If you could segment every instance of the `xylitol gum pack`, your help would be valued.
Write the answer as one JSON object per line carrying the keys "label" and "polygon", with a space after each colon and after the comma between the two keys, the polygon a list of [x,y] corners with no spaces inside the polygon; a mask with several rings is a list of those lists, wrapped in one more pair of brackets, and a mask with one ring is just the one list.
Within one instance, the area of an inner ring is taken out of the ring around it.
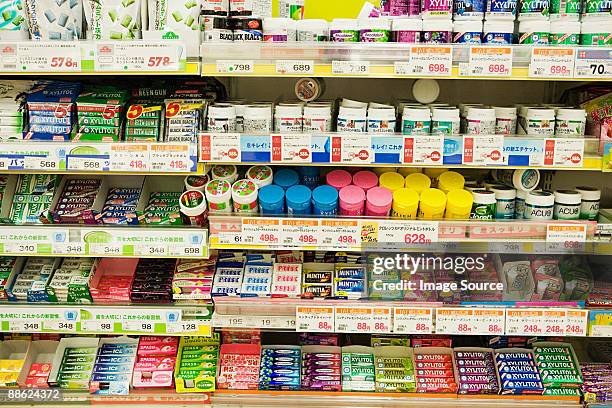
{"label": "xylitol gum pack", "polygon": [[48,214],[55,191],[59,182],[59,177],[55,175],[35,174],[19,175],[9,217],[10,221],[15,224],[34,223],[41,223],[41,219],[46,219]]}
{"label": "xylitol gum pack", "polygon": [[78,132],[73,140],[117,141],[120,139],[121,131],[121,123],[120,119],[127,96],[127,91],[109,87],[103,87],[81,93],[77,99]]}
{"label": "xylitol gum pack", "polygon": [[141,0],[85,0],[85,15],[88,27],[87,32],[87,38],[94,40],[132,40],[141,38],[141,18],[140,16]]}
{"label": "xylitol gum pack", "polygon": [[51,279],[49,285],[54,291],[59,302],[68,303],[91,304],[92,298],[89,289],[90,282],[93,276],[92,269],[94,262],[93,258],[64,258],[59,268],[55,270]]}
{"label": "xylitol gum pack", "polygon": [[148,204],[145,209],[143,214],[140,218],[141,223],[159,225],[182,225],[183,223],[180,212],[179,204],[180,192],[153,192],[150,196]]}
{"label": "xylitol gum pack", "polygon": [[27,24],[32,39],[37,40],[61,40],[65,41],[76,40],[82,38],[81,34],[83,7],[83,3],[78,0],[24,0]]}
{"label": "xylitol gum pack", "polygon": [[96,198],[100,192],[102,180],[99,178],[86,179],[78,178],[66,180],[55,207],[52,211],[53,221],[56,223],[95,223],[95,212],[93,208]]}
{"label": "xylitol gum pack", "polygon": [[50,278],[56,267],[56,260],[52,258],[34,257],[36,258],[28,258],[23,268],[14,278],[8,291],[9,298],[18,301],[26,301],[34,303],[39,302],[58,301],[52,292],[48,291]]}
{"label": "xylitol gum pack", "polygon": [[105,224],[130,225],[139,225],[138,215],[136,210],[141,192],[141,188],[114,188],[110,190],[102,211],[96,218],[98,220]]}
{"label": "xylitol gum pack", "polygon": [[201,8],[201,2],[196,0],[148,0],[149,28],[155,31],[173,29],[199,30],[199,19]]}
{"label": "xylitol gum pack", "polygon": [[72,133],[76,108],[75,103],[80,91],[80,83],[58,82],[53,81],[43,84],[27,96],[27,101],[29,124],[29,130],[26,135],[25,139],[42,140],[58,140],[65,141],[69,140]]}

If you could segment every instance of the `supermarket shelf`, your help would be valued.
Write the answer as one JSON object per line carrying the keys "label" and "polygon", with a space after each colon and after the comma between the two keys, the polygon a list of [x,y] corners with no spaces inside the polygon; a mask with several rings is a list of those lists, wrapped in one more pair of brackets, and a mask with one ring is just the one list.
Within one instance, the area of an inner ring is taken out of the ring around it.
{"label": "supermarket shelf", "polygon": [[207,230],[198,228],[188,228],[145,227],[85,226],[35,225],[0,225],[0,255],[33,256],[84,256],[107,257],[170,258],[208,258],[209,254],[207,242]]}
{"label": "supermarket shelf", "polygon": [[443,166],[457,168],[525,168],[603,171],[603,161],[599,152],[599,140],[595,138],[572,139],[568,138],[545,138],[530,136],[476,136],[472,135],[456,136],[431,135],[427,136],[411,136],[396,134],[333,133],[327,134],[236,134],[201,133],[200,138],[199,160],[206,163],[263,164],[302,165],[306,164],[354,166],[406,166],[429,167]]}
{"label": "supermarket shelf", "polygon": [[[608,61],[611,57],[605,53],[596,56],[597,49],[583,47],[567,48],[537,47],[521,45],[507,46],[470,46],[455,44],[436,45],[391,43],[298,43],[203,43],[201,47],[202,63],[202,76],[284,77],[302,77],[307,76],[324,77],[387,78],[420,78],[427,76],[443,79],[568,80],[582,80],[591,79],[612,80],[612,71],[596,77],[587,69],[592,62]],[[552,72],[545,62],[553,60],[564,68],[560,71]],[[532,52],[537,55],[532,66]],[[505,74],[497,74],[501,67]]]}
{"label": "supermarket shelf", "polygon": [[19,333],[49,333],[82,334],[119,335],[127,334],[138,335],[162,335],[181,336],[188,335],[211,336],[211,323],[212,305],[185,306],[167,305],[145,305],[135,304],[131,305],[113,304],[87,305],[64,305],[46,304],[42,306],[34,304],[21,304],[10,302],[0,304],[0,332]]}

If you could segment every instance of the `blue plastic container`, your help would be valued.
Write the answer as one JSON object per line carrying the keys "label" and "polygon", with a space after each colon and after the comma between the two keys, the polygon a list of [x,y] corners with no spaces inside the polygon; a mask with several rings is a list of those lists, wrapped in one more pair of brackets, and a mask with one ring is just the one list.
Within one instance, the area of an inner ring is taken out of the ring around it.
{"label": "blue plastic container", "polygon": [[286,192],[286,197],[287,213],[290,215],[304,215],[311,214],[311,206],[312,194],[311,190],[307,187],[302,185],[296,185],[289,188]]}
{"label": "blue plastic container", "polygon": [[261,214],[285,214],[285,191],[280,187],[276,185],[272,184],[267,186],[262,187],[259,191],[259,208]]}
{"label": "blue plastic container", "polygon": [[333,216],[337,214],[338,210],[338,191],[334,188],[327,185],[316,187],[312,193],[313,215],[329,216]]}
{"label": "blue plastic container", "polygon": [[274,177],[273,182],[274,184],[279,186],[285,190],[293,186],[298,184],[299,180],[298,174],[295,170],[289,169],[282,169],[274,173]]}

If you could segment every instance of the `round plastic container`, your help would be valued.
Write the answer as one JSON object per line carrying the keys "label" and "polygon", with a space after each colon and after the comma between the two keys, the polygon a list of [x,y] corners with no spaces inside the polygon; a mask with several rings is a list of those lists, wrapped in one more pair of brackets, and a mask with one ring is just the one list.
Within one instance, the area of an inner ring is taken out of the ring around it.
{"label": "round plastic container", "polygon": [[295,21],[289,18],[263,18],[263,42],[289,42],[296,41],[296,25]]}
{"label": "round plastic container", "polygon": [[484,134],[494,134],[496,125],[496,113],[494,108],[470,107],[468,110],[466,118],[466,133],[475,135]]}
{"label": "round plastic container", "polygon": [[331,106],[329,105],[308,104],[304,107],[303,120],[303,128],[304,132],[329,132],[332,128],[332,121]]}
{"label": "round plastic container", "polygon": [[496,122],[495,127],[495,134],[510,135],[516,134],[517,130],[517,107],[494,107],[495,113]]}
{"label": "round plastic container", "polygon": [[260,105],[248,105],[244,107],[243,120],[243,128],[245,133],[270,133],[272,130],[272,106],[270,105],[258,104]]}
{"label": "round plastic container", "polygon": [[580,214],[582,196],[580,192],[573,190],[558,190],[554,192],[555,201],[553,218],[559,220],[579,220]]}
{"label": "round plastic container", "polygon": [[430,188],[422,191],[420,195],[420,201],[419,210],[417,216],[420,219],[442,219],[444,216],[447,199],[446,194],[440,190],[434,188]]}
{"label": "round plastic container", "polygon": [[374,187],[378,186],[378,176],[374,172],[368,171],[363,170],[358,172],[353,175],[353,184],[361,188],[366,192],[370,189]]}
{"label": "round plastic container", "polygon": [[[453,43],[465,43],[470,44],[474,43],[478,44],[482,42],[483,24],[481,20],[456,20],[453,24]],[[455,1],[458,2],[465,4],[465,0]]]}
{"label": "round plastic container", "polygon": [[199,176],[195,175],[185,177],[184,181],[185,187],[187,191],[191,191],[195,190],[203,192],[205,191],[206,184],[210,181],[208,175]]}
{"label": "round plastic container", "polygon": [[431,188],[431,179],[427,175],[420,173],[414,173],[406,176],[405,181],[405,187],[413,190],[420,194],[425,190]]}
{"label": "round plastic container", "polygon": [[209,132],[222,133],[234,132],[236,124],[236,110],[234,106],[230,105],[212,105],[208,107],[207,124],[207,128]]}
{"label": "round plastic container", "polygon": [[450,170],[446,168],[431,167],[429,168],[424,168],[423,170],[423,174],[427,176],[431,179],[431,183],[432,187],[437,188],[438,184],[438,180],[441,174]]}
{"label": "round plastic container", "polygon": [[532,191],[536,189],[540,180],[540,174],[538,169],[520,169],[518,170],[494,170],[493,175],[494,179],[506,185],[513,187],[518,190],[527,191]]}
{"label": "round plastic container", "polygon": [[327,184],[339,191],[344,187],[350,185],[352,181],[352,177],[350,173],[344,170],[338,169],[339,170],[334,170],[330,172],[326,175],[326,180]]}
{"label": "round plastic container", "polygon": [[298,174],[295,170],[291,169],[279,169],[274,175],[273,184],[277,185],[286,190],[292,186],[298,184],[299,178]]}
{"label": "round plastic container", "polygon": [[311,214],[311,210],[312,194],[311,190],[307,187],[302,185],[296,185],[287,189],[285,196],[286,200],[287,212],[290,215],[297,215],[295,214],[304,215]]}
{"label": "round plastic container", "polygon": [[397,172],[389,172],[382,174],[379,178],[379,186],[393,192],[405,186],[405,178]]}
{"label": "round plastic container", "polygon": [[285,190],[274,184],[273,184],[262,187],[259,191],[259,210],[261,214],[285,214]]}
{"label": "round plastic container", "polygon": [[438,179],[438,188],[445,193],[457,189],[463,189],[465,180],[463,176],[459,173],[452,171],[448,171],[441,174]]}
{"label": "round plastic container", "polygon": [[379,108],[375,108],[369,107],[367,115],[367,129],[369,133],[394,133],[396,126],[396,120],[395,109],[392,107]]}
{"label": "round plastic container", "polygon": [[459,134],[460,130],[460,122],[459,109],[455,108],[434,108],[432,111],[432,134],[452,135]]}
{"label": "round plastic container", "polygon": [[319,168],[315,167],[306,166],[302,166],[297,168],[300,178],[300,184],[304,185],[310,189],[313,189],[320,185],[320,172]]}
{"label": "round plastic container", "polygon": [[312,78],[304,77],[299,79],[295,82],[294,89],[294,93],[299,100],[305,102],[312,102],[318,99],[324,93],[325,89],[325,83],[322,78]]}
{"label": "round plastic container", "polygon": [[364,215],[364,207],[366,196],[365,192],[360,187],[349,185],[342,188],[339,192],[339,215],[346,216],[360,216]]}
{"label": "round plastic container", "polygon": [[519,3],[518,19],[520,23],[525,20],[546,20],[549,18],[550,2],[549,0],[520,0]]}
{"label": "round plastic container", "polygon": [[440,87],[437,81],[432,79],[426,79],[422,78],[415,81],[412,86],[412,94],[415,100],[419,102],[424,104],[428,104],[434,101],[439,97],[440,91]]}
{"label": "round plastic container", "polygon": [[207,183],[205,191],[206,198],[208,202],[210,213],[232,213],[231,196],[231,186],[229,182],[225,180],[214,180],[214,179]]}
{"label": "round plastic container", "polygon": [[528,135],[550,136],[555,134],[555,113],[554,109],[540,108],[528,108],[525,120],[526,126],[526,131]]}
{"label": "round plastic container", "polygon": [[[484,22],[483,31],[483,43],[490,44],[499,44],[504,45],[513,43],[514,24],[514,20],[488,20]],[[496,2],[499,0],[488,0],[491,2]]]}
{"label": "round plastic container", "polygon": [[393,199],[391,216],[406,219],[416,219],[420,199],[419,194],[415,190],[407,188],[402,188],[393,192]]}
{"label": "round plastic container", "polygon": [[188,218],[190,225],[195,225],[204,226],[206,220],[207,204],[205,197],[205,193],[199,190],[188,190],[181,195],[179,199],[179,204],[180,212]]}
{"label": "round plastic container", "polygon": [[[581,25],[579,21],[570,21],[565,19],[563,20],[559,20],[551,21],[550,26],[550,32],[549,43],[553,45],[578,45],[581,31]],[[558,0],[553,0],[553,3],[560,1]]]}
{"label": "round plastic container", "polygon": [[519,22],[519,44],[542,45],[546,45],[549,43],[550,29],[550,21],[541,19],[537,20],[533,20],[524,20]]}
{"label": "round plastic container", "polygon": [[214,165],[211,170],[211,176],[213,180],[223,180],[227,181],[232,185],[238,178],[238,174],[236,166],[230,164],[228,165]]}
{"label": "round plastic container", "polygon": [[495,219],[514,219],[515,215],[515,203],[517,194],[515,189],[511,187],[503,185],[495,185],[490,188],[491,191],[495,193],[496,202],[496,206]]}
{"label": "round plastic container", "polygon": [[496,200],[495,193],[491,191],[483,190],[472,190],[473,202],[472,207],[470,215],[470,219],[477,219],[490,220],[495,218],[496,210]]}
{"label": "round plastic container", "polygon": [[388,217],[391,209],[393,200],[393,193],[386,188],[378,187],[374,187],[366,193],[365,216],[384,217]]}
{"label": "round plastic container", "polygon": [[517,190],[516,192],[515,207],[515,211],[514,218],[517,219],[524,219],[525,207],[525,200],[528,193],[529,192],[527,192],[523,190]]}
{"label": "round plastic container", "polygon": [[396,170],[396,171],[403,176],[406,177],[411,174],[420,173],[422,173],[422,169],[421,168],[411,167],[401,167]]}
{"label": "round plastic container", "polygon": [[478,21],[482,21],[484,17],[484,13],[486,8],[486,0],[453,0],[453,19],[456,21],[467,20]]}
{"label": "round plastic container", "polygon": [[456,189],[448,192],[447,195],[447,201],[446,205],[445,218],[450,219],[469,219],[473,203],[473,196],[471,192],[463,189]]}
{"label": "round plastic container", "polygon": [[434,19],[430,20],[424,20],[423,23],[422,42],[432,44],[436,44],[451,43],[451,33],[453,30],[453,24],[451,20]]}
{"label": "round plastic container", "polygon": [[303,130],[303,110],[302,105],[296,104],[280,104],[275,106],[274,123],[275,132],[286,133],[301,133]]}
{"label": "round plastic container", "polygon": [[580,219],[594,221],[598,220],[599,206],[600,208],[601,191],[595,188],[586,186],[581,186],[574,189],[581,193],[581,197]]}
{"label": "round plastic container", "polygon": [[379,176],[385,173],[392,172],[397,172],[397,168],[391,167],[376,167],[371,170],[378,176]]}
{"label": "round plastic container", "polygon": [[[581,24],[581,29],[580,44],[587,46],[612,46],[612,17],[608,11],[608,17],[603,19],[592,19],[584,20]],[[610,6],[611,2],[607,2]],[[591,2],[585,2],[588,4]]]}
{"label": "round plastic container", "polygon": [[273,172],[271,167],[263,165],[256,165],[258,166],[253,166],[248,169],[246,175],[247,179],[252,180],[256,184],[259,189],[265,186],[273,183]]}
{"label": "round plastic container", "polygon": [[296,21],[296,33],[297,41],[304,42],[325,42],[329,40],[329,25],[327,21],[322,19],[304,19]]}
{"label": "round plastic container", "polygon": [[579,137],[585,135],[586,117],[586,111],[583,109],[561,108],[557,110],[556,119],[556,127],[555,134],[558,136]]}
{"label": "round plastic container", "polygon": [[555,197],[553,193],[548,191],[532,191],[527,193],[525,203],[524,218],[530,220],[549,220],[553,219]]}
{"label": "round plastic container", "polygon": [[243,133],[244,131],[244,113],[246,108],[246,104],[244,102],[240,101],[231,101],[233,102],[229,102],[233,106],[234,106],[236,114],[236,123],[235,128],[237,133]]}
{"label": "round plastic container", "polygon": [[337,132],[355,132],[362,133],[367,131],[367,109],[364,107],[354,107],[340,106],[337,121]]}
{"label": "round plastic container", "polygon": [[243,179],[235,182],[232,186],[232,194],[233,208],[236,213],[250,214],[257,213],[258,209],[258,204],[257,200],[258,194],[258,189],[257,185],[254,181],[247,179]]}
{"label": "round plastic container", "polygon": [[335,42],[359,42],[359,24],[358,20],[352,19],[334,19],[330,24],[329,28],[330,30],[330,41]]}
{"label": "round plastic container", "polygon": [[312,207],[314,215],[327,216],[333,216],[337,214],[338,210],[338,203],[339,195],[337,190],[331,186],[323,185],[314,189],[312,193]]}
{"label": "round plastic container", "polygon": [[422,19],[406,18],[392,20],[392,37],[394,42],[405,43],[420,43],[421,39],[422,23]]}
{"label": "round plastic container", "polygon": [[389,42],[391,37],[391,21],[384,18],[369,18],[367,19],[363,19],[358,21],[360,37],[360,42]]}
{"label": "round plastic container", "polygon": [[402,133],[408,135],[426,135],[430,133],[431,129],[431,112],[427,107],[418,108],[406,106],[403,111],[402,120]]}

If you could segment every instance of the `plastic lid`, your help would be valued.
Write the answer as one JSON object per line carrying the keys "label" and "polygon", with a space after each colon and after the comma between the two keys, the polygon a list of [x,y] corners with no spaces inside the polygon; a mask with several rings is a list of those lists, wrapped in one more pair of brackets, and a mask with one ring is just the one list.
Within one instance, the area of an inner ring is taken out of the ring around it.
{"label": "plastic lid", "polygon": [[368,171],[359,171],[353,175],[353,184],[360,187],[366,191],[378,185],[378,176],[374,172]]}
{"label": "plastic lid", "polygon": [[224,105],[217,104],[209,106],[208,111],[208,116],[215,118],[236,118],[236,110],[235,106],[231,105]]}
{"label": "plastic lid", "polygon": [[293,207],[302,206],[306,204],[310,204],[312,196],[312,192],[308,187],[301,185],[295,185],[286,190],[286,197],[287,205]]}
{"label": "plastic lid", "polygon": [[196,190],[204,192],[205,190],[206,184],[210,181],[208,176],[206,175],[201,176],[197,175],[193,175],[185,177],[184,182],[185,186],[187,190]]}
{"label": "plastic lid", "polygon": [[469,191],[461,189],[457,189],[447,192],[447,207],[453,207],[460,210],[467,211],[471,209],[474,199],[472,193]]}
{"label": "plastic lid", "polygon": [[463,176],[456,172],[452,171],[448,171],[441,174],[438,178],[438,185],[439,189],[446,193],[452,190],[457,189],[463,189],[465,180]]}
{"label": "plastic lid", "polygon": [[565,204],[581,204],[582,196],[580,192],[573,190],[558,190],[554,192],[554,194],[556,203]]}
{"label": "plastic lid", "polygon": [[185,191],[180,197],[179,200],[180,211],[184,214],[190,217],[194,217],[198,216],[202,214],[206,211],[207,205],[204,193],[200,191],[196,190]]}
{"label": "plastic lid", "polygon": [[525,200],[528,193],[527,191],[523,190],[516,190],[516,198],[519,199]]}
{"label": "plastic lid", "polygon": [[275,115],[278,116],[285,116],[285,115],[293,117],[301,117],[303,114],[303,110],[302,106],[297,104],[293,105],[282,105],[280,104],[275,106]]}
{"label": "plastic lid", "polygon": [[421,194],[425,190],[431,188],[431,179],[427,175],[420,173],[409,174],[405,179],[405,187],[411,189],[415,190],[417,193]]}
{"label": "plastic lid", "polygon": [[226,180],[232,183],[236,180],[238,176],[237,174],[237,170],[236,166],[229,164],[231,165],[216,165],[212,167],[211,171],[211,175],[213,180]]}
{"label": "plastic lid", "polygon": [[453,24],[452,20],[448,19],[432,19],[430,20],[423,20],[423,31],[446,31],[451,32],[453,28]]}
{"label": "plastic lid", "polygon": [[447,168],[430,167],[428,168],[424,168],[423,173],[427,176],[433,179],[438,179],[440,175],[450,170]]}
{"label": "plastic lid", "polygon": [[529,119],[549,119],[554,120],[555,118],[555,113],[554,109],[540,108],[528,108],[527,111],[526,117]]}
{"label": "plastic lid", "polygon": [[496,118],[495,108],[473,107],[469,107],[467,113],[467,117],[473,119],[482,119],[494,121]]}
{"label": "plastic lid", "polygon": [[554,194],[548,191],[530,191],[527,195],[525,200],[526,204],[541,206],[554,206],[555,198]]}
{"label": "plastic lid", "polygon": [[384,107],[380,108],[376,107],[377,108],[370,107],[367,112],[368,116],[368,119],[394,120],[395,120],[396,116],[394,107]]}
{"label": "plastic lid", "polygon": [[262,187],[259,191],[259,199],[260,205],[266,205],[273,206],[278,205],[283,202],[285,193],[283,189],[276,185],[273,184]]}
{"label": "plastic lid", "polygon": [[326,179],[327,184],[333,187],[337,190],[339,190],[344,187],[350,185],[352,181],[352,177],[350,173],[344,170],[334,170],[327,174]]}
{"label": "plastic lid", "polygon": [[363,189],[357,186],[349,185],[342,188],[339,192],[339,199],[340,201],[349,205],[359,205],[365,201],[366,195]]}
{"label": "plastic lid", "polygon": [[522,169],[518,170],[515,170],[512,178],[513,184],[517,189],[529,191],[535,189],[539,183],[540,179],[540,175],[539,170],[535,169]]}
{"label": "plastic lid", "polygon": [[516,118],[517,116],[517,108],[515,107],[506,107],[496,106],[492,108],[495,110],[495,114],[497,118]]}
{"label": "plastic lid", "polygon": [[582,121],[586,120],[586,112],[584,109],[570,108],[559,108],[556,115],[558,120],[577,120]]}
{"label": "plastic lid", "polygon": [[322,185],[314,189],[312,193],[312,198],[314,202],[323,205],[331,206],[332,205],[336,205],[338,201],[339,196],[338,192],[335,188],[326,185]]}
{"label": "plastic lid", "polygon": [[536,32],[542,32],[546,33],[550,32],[550,22],[547,20],[523,20],[519,22],[519,32],[523,33]]}
{"label": "plastic lid", "polygon": [[231,197],[231,186],[229,182],[225,180],[211,180],[206,186],[205,192],[207,200],[210,202],[219,203],[227,202]]}
{"label": "plastic lid", "polygon": [[503,185],[493,185],[495,186],[491,186],[490,191],[494,192],[495,194],[496,199],[500,199],[509,200],[515,199],[517,195],[517,190],[511,187]]}
{"label": "plastic lid", "polygon": [[421,19],[411,18],[400,18],[392,20],[392,31],[422,31],[423,24]]}
{"label": "plastic lid", "polygon": [[255,182],[251,180],[247,179],[243,179],[235,182],[232,186],[232,199],[236,202],[240,204],[249,204],[257,200],[258,192],[258,188]]}
{"label": "plastic lid", "polygon": [[459,121],[460,113],[458,108],[432,108],[432,120],[437,121]]}
{"label": "plastic lid", "polygon": [[473,200],[475,203],[484,204],[492,204],[496,203],[496,196],[494,192],[485,190],[473,190],[472,192]]}
{"label": "plastic lid", "polygon": [[415,107],[405,106],[403,112],[403,120],[409,119],[419,121],[429,121],[431,118],[431,110],[426,107],[419,108]]}
{"label": "plastic lid", "polygon": [[601,191],[593,187],[585,186],[581,186],[574,189],[579,192],[580,192],[582,196],[582,200],[589,201],[593,201],[602,199],[601,198]]}
{"label": "plastic lid", "polygon": [[366,205],[371,208],[373,207],[376,208],[386,209],[390,208],[393,200],[393,193],[385,188],[379,187],[375,187],[367,191],[367,199]]}
{"label": "plastic lid", "polygon": [[343,98],[340,104],[341,107],[365,108],[369,107],[368,106],[368,103],[353,100],[345,98]]}
{"label": "plastic lid", "polygon": [[397,172],[403,176],[406,177],[411,174],[420,173],[422,172],[422,169],[417,167],[401,167],[397,169]]}
{"label": "plastic lid", "polygon": [[397,170],[396,168],[390,167],[375,167],[377,168],[373,168],[372,171],[379,176],[385,173],[392,172],[396,172]]}
{"label": "plastic lid", "polygon": [[380,176],[379,181],[379,187],[385,188],[391,192],[393,192],[405,186],[405,178],[398,173],[394,172],[388,172],[390,173],[385,173]]}
{"label": "plastic lid", "polygon": [[263,165],[251,166],[247,171],[246,176],[249,180],[254,181],[256,185],[260,188],[273,183],[273,173],[272,169],[268,166]]}
{"label": "plastic lid", "polygon": [[318,167],[304,166],[302,166],[297,168],[298,173],[302,176],[314,177],[318,177],[320,175],[320,171]]}
{"label": "plastic lid", "polygon": [[484,33],[514,33],[514,20],[486,20],[483,27]]}
{"label": "plastic lid", "polygon": [[485,108],[486,106],[482,104],[478,103],[460,103],[459,106],[460,114],[461,118],[466,116],[469,109],[473,107],[480,107]]}
{"label": "plastic lid", "polygon": [[331,118],[331,106],[325,105],[314,105],[309,104],[304,107],[304,114],[303,112],[305,118],[312,117],[320,117]]}
{"label": "plastic lid", "polygon": [[424,205],[430,207],[430,208],[441,209],[443,210],[446,206],[447,197],[445,193],[438,189],[434,188],[428,188],[423,191],[420,195],[420,201],[422,206]]}
{"label": "plastic lid", "polygon": [[266,119],[270,119],[271,121],[272,115],[272,109],[271,105],[247,105],[244,109],[243,117],[245,118]]}
{"label": "plastic lid", "polygon": [[275,173],[273,180],[273,184],[277,185],[281,187],[285,190],[294,185],[298,184],[299,178],[298,174],[295,170],[289,169],[281,169]]}
{"label": "plastic lid", "polygon": [[353,118],[361,119],[365,120],[367,116],[367,109],[368,108],[364,107],[341,106],[340,105],[338,116],[340,118],[350,117]]}
{"label": "plastic lid", "polygon": [[457,33],[472,32],[477,32],[479,33],[483,31],[483,25],[481,20],[460,20],[453,23],[453,32]]}
{"label": "plastic lid", "polygon": [[440,89],[439,85],[437,81],[432,79],[418,79],[413,83],[412,88],[412,95],[418,102],[423,103],[430,103],[438,99],[440,93]]}

